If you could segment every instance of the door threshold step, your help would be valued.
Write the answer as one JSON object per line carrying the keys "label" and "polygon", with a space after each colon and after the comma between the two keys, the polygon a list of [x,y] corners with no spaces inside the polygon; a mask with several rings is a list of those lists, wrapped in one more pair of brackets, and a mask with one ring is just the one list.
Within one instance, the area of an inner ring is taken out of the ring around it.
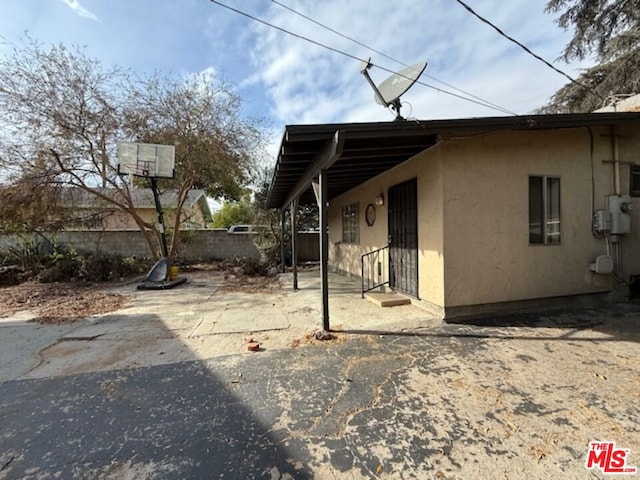
{"label": "door threshold step", "polygon": [[411,299],[407,297],[400,295],[396,293],[385,293],[378,292],[374,293],[366,293],[365,298],[369,301],[381,307],[390,307],[411,304]]}

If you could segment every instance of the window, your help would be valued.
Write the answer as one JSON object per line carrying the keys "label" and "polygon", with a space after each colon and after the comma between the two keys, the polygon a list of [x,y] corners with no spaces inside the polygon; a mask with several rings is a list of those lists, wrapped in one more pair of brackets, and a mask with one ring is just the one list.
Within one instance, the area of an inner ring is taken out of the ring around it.
{"label": "window", "polygon": [[529,176],[529,240],[530,244],[560,244],[561,232],[560,207],[560,178],[555,177],[537,176]]}
{"label": "window", "polygon": [[630,187],[629,192],[632,197],[640,197],[640,165],[630,165]]}
{"label": "window", "polygon": [[358,203],[354,203],[342,208],[342,218],[343,236],[342,241],[345,243],[359,243],[359,207]]}

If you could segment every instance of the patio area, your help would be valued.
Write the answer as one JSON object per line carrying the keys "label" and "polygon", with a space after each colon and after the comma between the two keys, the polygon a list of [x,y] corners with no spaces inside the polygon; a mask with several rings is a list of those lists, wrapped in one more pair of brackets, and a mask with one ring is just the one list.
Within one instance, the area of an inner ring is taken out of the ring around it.
{"label": "patio area", "polygon": [[[287,349],[304,344],[314,343],[313,333],[322,328],[320,282],[319,271],[299,272],[299,291],[292,290],[292,274],[283,274],[276,278],[272,289],[253,293],[230,291],[222,287],[226,282],[221,272],[202,271],[187,273],[187,283],[173,290],[155,291],[137,291],[134,284],[115,287],[111,291],[130,296],[130,307],[65,325],[40,325],[29,321],[28,312],[20,312],[12,317],[0,319],[1,343],[3,360],[0,370],[0,381],[22,378],[38,378],[172,363],[188,360],[203,359],[247,352],[247,337],[259,342],[261,351]],[[411,305],[383,309],[361,298],[359,281],[331,273],[329,278],[331,327],[344,342],[346,332],[406,332],[438,327],[442,323],[424,311]]]}
{"label": "patio area", "polygon": [[[317,270],[300,274],[299,291],[293,291],[290,274],[281,275],[277,288],[253,293],[226,291],[224,274],[193,271],[184,287],[165,292],[137,292],[132,284],[115,289],[132,295],[130,308],[66,325],[40,325],[25,321],[25,315],[0,320],[0,411],[4,424],[0,440],[0,478],[155,478],[159,471],[164,478],[335,478],[339,479],[398,478],[468,479],[473,478],[600,478],[599,471],[584,470],[590,441],[611,441],[630,451],[627,466],[637,466],[640,447],[637,365],[640,358],[640,307],[631,303],[493,316],[475,324],[444,324],[413,305],[383,309],[360,298],[359,283],[353,279],[330,275],[330,306],[334,340],[317,342],[312,334],[321,327],[319,277]],[[247,336],[260,342],[260,352],[247,351]]]}

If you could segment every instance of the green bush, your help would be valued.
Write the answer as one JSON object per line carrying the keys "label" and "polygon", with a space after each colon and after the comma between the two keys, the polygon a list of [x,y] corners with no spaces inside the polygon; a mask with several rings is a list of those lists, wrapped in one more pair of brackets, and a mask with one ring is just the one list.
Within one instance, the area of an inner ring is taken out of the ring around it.
{"label": "green bush", "polygon": [[134,275],[145,274],[150,270],[153,265],[152,260],[145,258],[139,259],[135,257],[121,257],[118,266],[119,277],[126,277]]}
{"label": "green bush", "polygon": [[270,276],[270,270],[269,265],[259,259],[248,257],[236,257],[232,259],[224,260],[218,264],[218,269],[238,274],[243,274],[249,276]]}
{"label": "green bush", "polygon": [[76,275],[83,280],[88,281],[109,281],[119,277],[118,270],[119,258],[102,255],[89,255],[82,258]]}
{"label": "green bush", "polygon": [[61,282],[69,281],[77,277],[81,263],[81,259],[75,251],[62,252],[58,251],[50,255],[42,261],[37,276],[38,281],[42,283]]}
{"label": "green bush", "polygon": [[48,261],[44,262],[39,271],[37,277],[39,281],[44,283],[74,281],[96,282],[109,281],[144,273],[151,267],[151,262],[146,259],[138,259],[134,257],[123,257],[98,254],[79,254],[71,250],[64,253],[58,252],[48,257]]}
{"label": "green bush", "polygon": [[45,255],[41,254],[41,246],[30,239],[18,247],[7,247],[0,250],[0,266],[18,266],[25,270],[32,270],[37,268]]}

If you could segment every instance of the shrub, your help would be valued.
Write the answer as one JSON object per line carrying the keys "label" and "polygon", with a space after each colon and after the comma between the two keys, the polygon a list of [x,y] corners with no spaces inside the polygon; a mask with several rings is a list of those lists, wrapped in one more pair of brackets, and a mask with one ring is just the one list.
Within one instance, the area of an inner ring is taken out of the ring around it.
{"label": "shrub", "polygon": [[269,269],[267,264],[263,262],[259,259],[248,257],[243,257],[236,260],[238,264],[238,266],[242,269],[242,273],[249,276],[269,276]]}
{"label": "shrub", "polygon": [[38,274],[38,280],[43,283],[54,282],[62,282],[75,280],[89,282],[110,281],[144,273],[149,270],[151,263],[148,259],[138,259],[134,257],[123,257],[98,254],[90,254],[78,255],[74,250],[63,253],[57,253],[52,255],[48,264],[43,265]]}
{"label": "shrub", "polygon": [[232,259],[224,260],[218,265],[218,269],[231,272],[237,274],[241,274],[249,276],[270,276],[270,270],[269,265],[259,259],[248,257],[236,257]]}
{"label": "shrub", "polygon": [[38,267],[42,260],[46,256],[41,253],[42,247],[31,240],[24,242],[20,247],[7,247],[0,250],[0,266],[18,266],[25,270],[32,270]]}
{"label": "shrub", "polygon": [[38,281],[43,283],[60,282],[70,281],[78,276],[78,272],[81,264],[81,260],[75,251],[70,251],[65,253],[60,252],[56,252],[45,259],[42,266],[37,274]]}
{"label": "shrub", "polygon": [[117,269],[118,263],[119,263],[117,258],[103,255],[89,255],[82,258],[76,275],[81,279],[85,281],[108,281],[113,279],[119,277]]}

